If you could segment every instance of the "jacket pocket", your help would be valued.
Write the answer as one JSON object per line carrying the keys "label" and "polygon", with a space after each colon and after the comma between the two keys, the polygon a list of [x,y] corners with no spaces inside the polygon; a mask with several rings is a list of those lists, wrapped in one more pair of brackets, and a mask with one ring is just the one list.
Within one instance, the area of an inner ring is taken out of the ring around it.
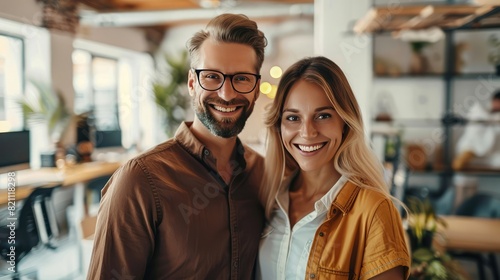
{"label": "jacket pocket", "polygon": [[332,270],[330,269],[319,267],[319,279],[338,280],[349,280],[356,279],[356,275],[354,273],[350,274],[349,272],[345,271]]}

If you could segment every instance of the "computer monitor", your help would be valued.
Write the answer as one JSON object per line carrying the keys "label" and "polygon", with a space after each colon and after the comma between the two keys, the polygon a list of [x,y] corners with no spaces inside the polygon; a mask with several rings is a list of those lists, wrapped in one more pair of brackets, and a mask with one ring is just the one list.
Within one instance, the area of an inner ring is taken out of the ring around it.
{"label": "computer monitor", "polygon": [[4,132],[0,133],[0,173],[4,173],[10,171],[15,171],[29,168],[30,156],[30,135],[29,131],[17,131],[15,132]]}
{"label": "computer monitor", "polygon": [[96,148],[120,147],[122,147],[122,131],[120,130],[113,130],[111,131],[95,131],[94,140],[94,144]]}

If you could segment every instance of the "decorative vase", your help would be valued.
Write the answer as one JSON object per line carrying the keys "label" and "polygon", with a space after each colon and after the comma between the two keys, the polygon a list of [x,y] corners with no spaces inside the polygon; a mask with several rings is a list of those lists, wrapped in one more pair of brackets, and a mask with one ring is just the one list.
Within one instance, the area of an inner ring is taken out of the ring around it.
{"label": "decorative vase", "polygon": [[42,167],[42,160],[41,158],[42,154],[47,153],[53,152],[55,149],[54,145],[51,140],[49,132],[49,125],[47,120],[42,117],[36,116],[28,119],[28,125],[30,132],[30,168],[35,169]]}
{"label": "decorative vase", "polygon": [[413,51],[412,54],[410,62],[410,68],[409,70],[410,74],[420,75],[421,74],[427,73],[429,68],[429,63],[427,57],[425,56],[420,52]]}

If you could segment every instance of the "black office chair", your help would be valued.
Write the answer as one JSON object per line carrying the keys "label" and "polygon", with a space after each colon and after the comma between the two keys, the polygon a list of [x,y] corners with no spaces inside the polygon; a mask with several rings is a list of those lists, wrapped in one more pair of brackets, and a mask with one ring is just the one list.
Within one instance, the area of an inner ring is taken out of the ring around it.
{"label": "black office chair", "polygon": [[[457,215],[487,218],[500,218],[500,199],[491,195],[478,193],[467,199],[458,207],[455,214]],[[494,253],[490,253],[486,254],[486,259],[484,254],[473,252],[451,252],[449,253],[459,258],[471,259],[476,261],[479,276],[481,280],[486,280],[484,268],[485,265],[490,267],[495,280],[500,280],[499,272],[495,255]]]}
{"label": "black office chair", "polygon": [[[6,241],[12,236],[16,243],[4,242],[0,243],[0,256],[7,261],[11,260],[11,255],[15,254],[15,264],[14,271],[11,275],[13,279],[19,279],[22,273],[18,271],[18,267],[19,263],[31,250],[39,245],[50,245],[50,238],[58,236],[57,225],[54,229],[54,222],[53,209],[51,203],[51,198],[52,192],[57,186],[46,188],[41,187],[34,189],[28,197],[24,201],[18,216],[15,216],[15,230],[13,235],[10,227],[4,227],[0,228],[0,239]],[[36,276],[36,271],[33,271],[28,274]],[[11,246],[16,249],[11,253]]]}

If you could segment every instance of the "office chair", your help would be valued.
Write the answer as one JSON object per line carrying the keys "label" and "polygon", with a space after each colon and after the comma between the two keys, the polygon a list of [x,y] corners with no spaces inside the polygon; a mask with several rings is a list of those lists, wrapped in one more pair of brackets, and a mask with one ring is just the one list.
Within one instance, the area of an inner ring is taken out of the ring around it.
{"label": "office chair", "polygon": [[[57,226],[55,223],[55,217],[53,214],[53,210],[50,199],[53,191],[57,186],[46,188],[41,187],[34,189],[28,197],[24,201],[18,216],[15,218],[15,243],[2,242],[0,245],[0,256],[8,262],[11,257],[11,246],[15,248],[15,266],[12,275],[12,279],[19,279],[22,273],[18,271],[19,262],[34,248],[41,244],[49,246],[50,242],[49,237],[55,237],[58,235]],[[3,226],[0,230],[0,240],[8,240],[11,235],[11,228]],[[36,271],[24,273],[28,274],[36,276]]]}
{"label": "office chair", "polygon": [[[457,215],[466,216],[486,218],[500,218],[500,199],[491,195],[478,193],[467,199],[458,207],[455,214]],[[471,259],[476,261],[479,276],[481,280],[486,280],[484,268],[485,265],[490,267],[495,280],[500,280],[499,270],[498,270],[496,258],[494,253],[487,253],[485,257],[482,253],[472,252],[449,252],[456,257],[461,258]]]}

